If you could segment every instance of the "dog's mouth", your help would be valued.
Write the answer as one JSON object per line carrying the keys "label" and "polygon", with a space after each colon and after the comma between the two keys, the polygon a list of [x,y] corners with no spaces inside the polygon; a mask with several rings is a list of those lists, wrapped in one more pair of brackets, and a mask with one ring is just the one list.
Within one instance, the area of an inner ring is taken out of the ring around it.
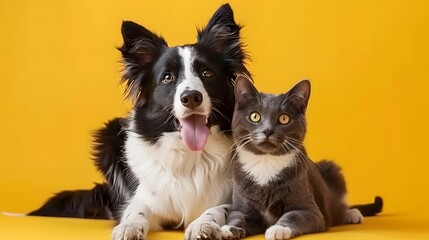
{"label": "dog's mouth", "polygon": [[209,134],[209,128],[210,124],[207,117],[205,115],[197,114],[192,114],[182,118],[178,118],[176,121],[176,126],[180,133],[184,142],[190,150],[195,151],[200,151],[203,149],[207,142]]}

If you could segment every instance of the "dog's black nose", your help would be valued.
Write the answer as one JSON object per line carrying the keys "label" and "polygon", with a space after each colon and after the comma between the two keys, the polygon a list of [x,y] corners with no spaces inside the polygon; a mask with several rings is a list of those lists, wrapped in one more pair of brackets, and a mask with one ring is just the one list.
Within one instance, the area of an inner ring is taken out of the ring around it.
{"label": "dog's black nose", "polygon": [[203,98],[202,93],[198,91],[194,90],[188,91],[188,90],[183,92],[180,99],[183,105],[184,106],[192,109],[197,107],[202,104]]}

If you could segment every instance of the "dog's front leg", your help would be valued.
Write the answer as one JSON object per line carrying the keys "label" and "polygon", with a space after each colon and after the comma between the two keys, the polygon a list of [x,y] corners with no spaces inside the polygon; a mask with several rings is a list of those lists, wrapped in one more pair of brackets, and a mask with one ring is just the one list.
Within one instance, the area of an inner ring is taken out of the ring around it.
{"label": "dog's front leg", "polygon": [[185,234],[185,240],[218,240],[222,239],[221,228],[226,222],[229,210],[230,210],[230,204],[225,204],[218,206],[214,207],[207,210],[198,218],[191,223],[186,229]]}
{"label": "dog's front leg", "polygon": [[145,240],[150,229],[151,225],[156,224],[152,221],[152,212],[147,203],[146,195],[144,189],[143,191],[140,185],[135,194],[129,203],[126,209],[123,213],[122,217],[119,224],[113,229],[112,234],[112,240]]}

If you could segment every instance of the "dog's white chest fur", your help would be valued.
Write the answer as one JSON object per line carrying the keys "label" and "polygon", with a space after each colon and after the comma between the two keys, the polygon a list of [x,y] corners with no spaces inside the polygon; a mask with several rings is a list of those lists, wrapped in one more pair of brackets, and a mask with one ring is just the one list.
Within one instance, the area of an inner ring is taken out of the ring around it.
{"label": "dog's white chest fur", "polygon": [[266,154],[261,155],[257,155],[251,152],[241,148],[238,152],[238,157],[239,161],[242,165],[242,169],[252,177],[254,181],[260,185],[264,185],[271,181],[275,179],[276,177],[284,168],[293,166],[295,163],[294,156],[293,152],[283,155],[277,156]]}
{"label": "dog's white chest fur", "polygon": [[[135,194],[135,198],[141,199],[151,210],[154,220],[159,224],[169,222],[183,226],[186,226],[198,217],[208,208],[228,202],[231,192],[231,176],[229,172],[230,150],[232,141],[224,136],[217,127],[212,127],[208,141],[203,151],[193,152],[186,147],[182,140],[179,132],[164,133],[155,145],[144,140],[136,132],[128,131],[125,148],[126,159],[132,170],[139,180],[140,184]],[[157,226],[151,223],[151,230],[156,230]]]}

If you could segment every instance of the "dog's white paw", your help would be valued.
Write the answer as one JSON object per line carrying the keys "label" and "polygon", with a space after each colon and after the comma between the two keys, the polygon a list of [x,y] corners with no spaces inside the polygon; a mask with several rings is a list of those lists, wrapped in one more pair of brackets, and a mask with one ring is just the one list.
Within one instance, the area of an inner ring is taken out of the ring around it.
{"label": "dog's white paw", "polygon": [[135,223],[122,223],[118,225],[113,229],[112,234],[112,240],[144,240],[146,239],[147,233],[144,228],[144,224],[137,223],[133,222]]}
{"label": "dog's white paw", "polygon": [[185,240],[221,240],[222,238],[221,229],[219,225],[217,223],[213,222],[192,222],[187,228],[185,232]]}
{"label": "dog's white paw", "polygon": [[245,230],[241,228],[231,226],[227,225],[223,225],[221,229],[222,238],[224,239],[231,240],[235,240],[245,237]]}
{"label": "dog's white paw", "polygon": [[279,240],[290,239],[292,236],[292,231],[289,227],[285,227],[278,225],[274,225],[272,226],[266,230],[265,235],[265,239],[268,240]]}
{"label": "dog's white paw", "polygon": [[355,224],[362,223],[364,218],[360,211],[358,209],[354,208],[347,210],[347,211],[345,219],[345,223],[348,224]]}

